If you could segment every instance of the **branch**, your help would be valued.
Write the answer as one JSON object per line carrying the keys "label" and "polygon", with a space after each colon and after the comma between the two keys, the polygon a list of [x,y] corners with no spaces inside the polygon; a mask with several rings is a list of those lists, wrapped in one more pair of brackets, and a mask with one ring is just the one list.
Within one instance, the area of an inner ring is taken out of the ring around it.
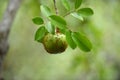
{"label": "branch", "polygon": [[17,11],[21,2],[21,0],[9,0],[9,1],[6,11],[5,11],[3,19],[0,24],[0,32],[4,32],[9,30],[12,24]]}
{"label": "branch", "polygon": [[9,0],[9,2],[6,10],[3,16],[3,18],[0,24],[0,80],[3,80],[3,73],[2,75],[3,69],[3,61],[4,57],[8,50],[9,45],[8,44],[8,38],[9,32],[15,17],[17,11],[19,7],[21,2],[23,1],[21,0]]}

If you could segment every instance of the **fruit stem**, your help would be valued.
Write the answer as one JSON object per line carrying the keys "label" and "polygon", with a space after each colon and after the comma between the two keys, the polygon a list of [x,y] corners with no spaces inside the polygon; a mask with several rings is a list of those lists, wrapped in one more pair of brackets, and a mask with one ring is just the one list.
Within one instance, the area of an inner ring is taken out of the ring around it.
{"label": "fruit stem", "polygon": [[54,4],[54,8],[55,8],[56,15],[58,15],[58,10],[56,4],[56,0],[53,0]]}
{"label": "fruit stem", "polygon": [[[56,0],[53,0],[54,4],[54,8],[55,8],[56,15],[58,15],[58,10],[56,4]],[[59,27],[58,29],[56,26],[55,33],[60,33]]]}

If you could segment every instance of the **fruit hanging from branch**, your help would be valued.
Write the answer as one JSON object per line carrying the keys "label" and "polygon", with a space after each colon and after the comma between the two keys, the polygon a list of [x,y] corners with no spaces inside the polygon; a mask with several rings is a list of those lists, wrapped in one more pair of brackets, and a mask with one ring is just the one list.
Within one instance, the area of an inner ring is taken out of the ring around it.
{"label": "fruit hanging from branch", "polygon": [[60,53],[64,52],[66,50],[68,43],[67,45],[66,36],[65,35],[60,33],[54,34],[49,33],[46,35],[45,36],[43,40],[43,44],[45,48],[48,53],[54,53],[52,54]]}
{"label": "fruit hanging from branch", "polygon": [[68,3],[70,3],[69,0],[61,0],[61,2],[66,10],[67,10],[66,14],[62,15],[59,15],[58,10],[56,4],[56,0],[53,0],[54,4],[54,6],[56,13],[53,13],[50,9],[50,8],[45,5],[41,5],[40,8],[42,13],[46,18],[47,22],[46,20],[46,23],[42,17],[36,17],[31,20],[37,25],[41,25],[40,26],[37,30],[35,36],[35,40],[43,44],[44,47],[47,52],[53,54],[61,53],[65,51],[67,47],[68,46],[69,46],[73,49],[76,49],[74,48],[78,47],[82,50],[86,52],[87,52],[91,51],[92,47],[92,45],[88,38],[84,35],[79,32],[73,32],[68,28],[67,23],[65,19],[66,16],[70,15],[82,21],[85,19],[83,18],[89,16],[93,15],[93,10],[90,8],[80,8],[81,4],[82,4],[82,0],[75,0],[74,3],[75,6],[73,10],[71,9],[71,5]]}

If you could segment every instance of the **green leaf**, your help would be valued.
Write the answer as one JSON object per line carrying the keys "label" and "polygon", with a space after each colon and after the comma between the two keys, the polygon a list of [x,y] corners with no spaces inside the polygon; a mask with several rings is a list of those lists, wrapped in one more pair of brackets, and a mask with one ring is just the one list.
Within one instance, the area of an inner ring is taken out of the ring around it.
{"label": "green leaf", "polygon": [[72,15],[72,16],[82,21],[84,20],[82,16],[81,16],[75,12],[70,14]]}
{"label": "green leaf", "polygon": [[72,49],[75,49],[76,47],[76,45],[72,38],[71,33],[71,31],[67,30],[66,33],[66,39],[69,45]]}
{"label": "green leaf", "polygon": [[86,16],[90,16],[94,14],[92,9],[90,8],[84,8],[80,9],[76,12],[80,15],[86,17]]}
{"label": "green leaf", "polygon": [[49,18],[52,24],[55,25],[57,25],[55,26],[62,29],[66,29],[66,25],[67,25],[66,21],[61,17],[56,15],[53,15],[49,16]]}
{"label": "green leaf", "polygon": [[44,22],[42,18],[40,17],[36,17],[32,19],[33,23],[39,25],[43,24]]}
{"label": "green leaf", "polygon": [[49,22],[46,24],[46,28],[48,32],[54,34],[55,33],[55,29],[54,25],[51,24],[51,22]]}
{"label": "green leaf", "polygon": [[48,6],[42,5],[40,7],[42,14],[46,16],[47,17],[51,15],[52,14],[50,8],[46,7]]}
{"label": "green leaf", "polygon": [[82,0],[75,0],[75,9],[77,9],[81,6],[82,2]]}
{"label": "green leaf", "polygon": [[87,39],[87,37],[77,32],[73,32],[72,35],[72,37],[77,46],[82,50],[86,52],[90,51],[92,49],[92,45],[90,41]]}
{"label": "green leaf", "polygon": [[69,0],[61,0],[64,7],[68,10],[70,10],[70,5],[68,1]]}
{"label": "green leaf", "polygon": [[42,40],[45,35],[47,31],[46,32],[45,26],[40,27],[36,32],[35,35],[35,40],[39,42],[42,42]]}
{"label": "green leaf", "polygon": [[65,34],[66,30],[67,29],[59,29],[61,33]]}

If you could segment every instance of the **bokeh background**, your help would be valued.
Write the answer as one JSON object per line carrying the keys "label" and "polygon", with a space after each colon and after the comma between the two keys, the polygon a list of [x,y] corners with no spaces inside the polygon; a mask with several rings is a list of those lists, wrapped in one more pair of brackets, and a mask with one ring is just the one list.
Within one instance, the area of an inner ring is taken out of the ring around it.
{"label": "bokeh background", "polygon": [[[77,31],[82,32],[90,39],[93,45],[93,48],[91,52],[87,53],[83,52],[79,49],[78,48],[74,50],[72,50],[69,46],[67,49],[64,53],[55,55],[52,55],[46,52],[42,44],[34,41],[34,34],[38,27],[32,23],[32,18],[36,16],[43,16],[40,12],[40,5],[43,4],[49,6],[54,12],[53,1],[51,0],[23,0],[23,1],[18,11],[11,29],[9,37],[10,48],[4,62],[4,72],[5,80],[120,80],[120,0],[83,0],[83,3],[81,7],[89,7],[93,9],[94,11],[94,15],[88,18],[83,22],[82,22],[75,18],[71,16],[67,16],[66,19],[70,29],[74,30],[72,31]],[[0,0],[0,22],[2,19],[3,15],[8,3],[8,0]],[[57,0],[57,6],[61,15],[65,13],[65,9],[64,8],[61,4],[61,0]],[[72,5],[74,0],[70,0]]]}

